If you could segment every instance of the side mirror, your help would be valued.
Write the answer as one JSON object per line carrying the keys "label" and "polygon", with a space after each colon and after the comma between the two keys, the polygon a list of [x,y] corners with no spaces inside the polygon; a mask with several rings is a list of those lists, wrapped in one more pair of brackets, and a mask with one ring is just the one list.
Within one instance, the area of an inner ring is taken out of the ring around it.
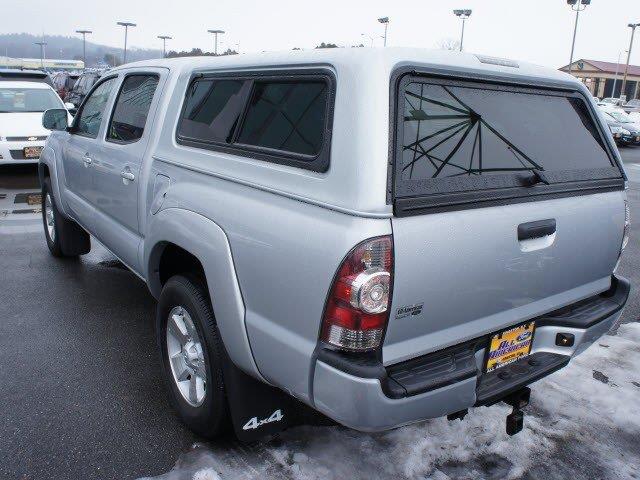
{"label": "side mirror", "polygon": [[42,124],[45,129],[52,130],[66,130],[68,126],[68,113],[66,109],[49,109],[44,112],[42,119]]}
{"label": "side mirror", "polygon": [[74,104],[70,102],[65,102],[64,105],[67,110],[75,110],[76,108]]}

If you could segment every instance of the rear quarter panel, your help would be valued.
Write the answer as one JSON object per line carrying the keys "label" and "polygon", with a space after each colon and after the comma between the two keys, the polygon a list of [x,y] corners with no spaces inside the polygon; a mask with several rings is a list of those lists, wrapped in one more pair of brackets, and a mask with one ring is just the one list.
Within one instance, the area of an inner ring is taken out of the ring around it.
{"label": "rear quarter panel", "polygon": [[[304,401],[309,401],[312,358],[317,341],[327,292],[340,262],[353,246],[367,238],[391,233],[390,219],[367,219],[338,212],[198,172],[156,161],[153,169],[170,177],[172,182],[159,215],[168,209],[177,208],[199,213],[221,227],[228,239],[245,310],[245,318],[217,316],[217,323],[244,321],[253,356],[259,372],[269,383],[276,385]],[[229,301],[212,291],[215,314],[217,303]],[[232,340],[222,337],[225,342]]]}

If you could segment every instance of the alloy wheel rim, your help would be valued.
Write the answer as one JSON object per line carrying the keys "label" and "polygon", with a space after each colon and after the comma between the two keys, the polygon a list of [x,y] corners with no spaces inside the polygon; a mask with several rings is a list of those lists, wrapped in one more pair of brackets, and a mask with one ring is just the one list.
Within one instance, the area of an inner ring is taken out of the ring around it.
{"label": "alloy wheel rim", "polygon": [[170,310],[167,320],[166,337],[167,351],[173,380],[184,400],[190,405],[196,407],[203,403],[206,395],[206,368],[203,351],[203,346],[192,319],[187,310],[181,306],[176,306]]}
{"label": "alloy wheel rim", "polygon": [[47,193],[45,199],[45,220],[47,231],[49,237],[52,242],[55,240],[55,220],[52,205],[52,201],[51,197],[49,193]]}

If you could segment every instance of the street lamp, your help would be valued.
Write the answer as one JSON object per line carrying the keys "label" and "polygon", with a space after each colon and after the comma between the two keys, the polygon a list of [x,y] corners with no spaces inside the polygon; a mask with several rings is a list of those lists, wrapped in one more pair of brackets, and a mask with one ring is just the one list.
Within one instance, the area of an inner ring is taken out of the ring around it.
{"label": "street lamp", "polygon": [[117,22],[117,25],[123,26],[125,29],[124,50],[123,60],[123,64],[126,63],[127,51],[127,44],[128,28],[130,27],[134,27],[138,26],[134,23],[128,22]]}
{"label": "street lamp", "polygon": [[361,36],[366,37],[370,39],[370,46],[373,47],[374,38],[371,36],[364,33],[361,33]]}
{"label": "street lamp", "polygon": [[76,30],[75,32],[83,35],[83,58],[84,68],[86,68],[86,34],[90,34],[93,32],[89,30]]}
{"label": "street lamp", "polygon": [[389,17],[381,17],[383,18],[379,18],[378,21],[385,26],[384,37],[383,36],[384,42],[383,44],[386,48],[387,38],[387,32],[389,21]]}
{"label": "street lamp", "polygon": [[459,49],[462,53],[463,47],[464,36],[465,24],[466,20],[470,17],[472,13],[472,9],[456,9],[452,11],[454,12],[453,13],[462,20],[462,30],[461,34],[460,47]]}
{"label": "street lamp", "polygon": [[34,42],[35,44],[40,46],[40,54],[41,64],[41,68],[44,69],[45,48],[46,44],[47,46],[47,41],[46,43],[44,40],[39,42]]}
{"label": "street lamp", "polygon": [[160,35],[156,37],[159,39],[162,39],[163,41],[163,58],[167,57],[166,56],[166,40],[170,40],[173,38],[170,36],[164,35]]}
{"label": "street lamp", "polygon": [[222,30],[208,30],[208,33],[210,33],[214,35],[214,53],[217,57],[218,38],[218,34],[222,34],[226,33]]}
{"label": "street lamp", "polygon": [[572,10],[576,12],[576,16],[573,37],[570,57],[569,70],[568,74],[571,74],[574,53],[575,43],[577,31],[579,16],[580,12],[586,9],[586,7],[591,4],[591,0],[567,0],[567,4],[570,5]]}
{"label": "street lamp", "polygon": [[625,68],[625,71],[621,88],[621,96],[625,94],[625,90],[627,79],[628,71],[630,60],[631,53],[633,44],[635,31],[636,27],[640,26],[640,23],[631,23],[627,25],[632,29],[630,44],[628,51],[627,60]]}
{"label": "street lamp", "polygon": [[[612,90],[611,95],[612,98],[615,98],[615,89],[617,84],[619,72],[620,62],[621,56],[623,52],[621,51],[620,50],[618,57],[616,67],[616,71]],[[626,54],[627,50],[625,50]]]}

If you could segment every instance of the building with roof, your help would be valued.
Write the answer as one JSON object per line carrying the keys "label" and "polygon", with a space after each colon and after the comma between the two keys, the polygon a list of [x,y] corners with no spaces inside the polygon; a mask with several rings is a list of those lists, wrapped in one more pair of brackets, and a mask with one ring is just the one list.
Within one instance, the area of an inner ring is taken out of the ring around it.
{"label": "building with roof", "polygon": [[19,69],[42,69],[48,71],[66,71],[82,70],[84,67],[84,62],[80,60],[54,59],[26,58],[15,58],[3,56],[0,56],[0,67]]}
{"label": "building with roof", "polygon": [[[574,62],[571,67],[571,73],[583,82],[589,89],[594,96],[601,98],[613,97],[618,98],[621,96],[622,83],[626,64],[585,59],[581,59]],[[627,81],[624,94],[626,95],[627,100],[638,98],[640,94],[639,88],[640,82],[640,66],[633,65],[629,65]],[[559,68],[564,72],[569,72],[569,65]]]}

